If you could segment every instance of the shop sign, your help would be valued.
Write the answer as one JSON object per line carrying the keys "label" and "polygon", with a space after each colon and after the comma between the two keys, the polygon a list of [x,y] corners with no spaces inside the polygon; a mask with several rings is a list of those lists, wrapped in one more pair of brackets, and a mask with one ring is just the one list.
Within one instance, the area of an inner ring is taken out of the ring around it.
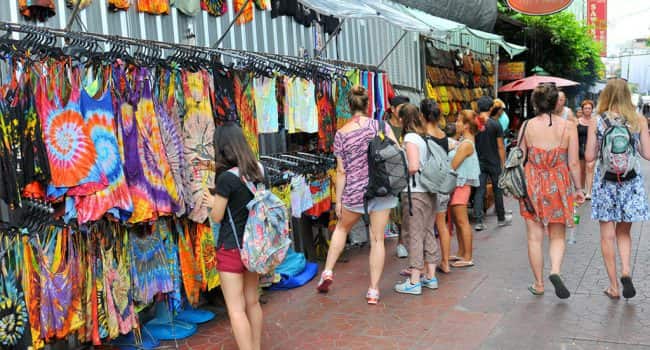
{"label": "shop sign", "polygon": [[499,80],[504,81],[511,81],[525,78],[525,62],[508,62],[506,63],[500,63],[499,65],[498,76]]}
{"label": "shop sign", "polygon": [[589,29],[593,39],[601,44],[601,57],[606,57],[607,53],[607,0],[588,0],[587,7],[588,11],[587,22]]}
{"label": "shop sign", "polygon": [[521,13],[529,15],[535,15],[539,16],[552,14],[563,10],[570,6],[573,0],[507,0],[508,5],[514,10]]}

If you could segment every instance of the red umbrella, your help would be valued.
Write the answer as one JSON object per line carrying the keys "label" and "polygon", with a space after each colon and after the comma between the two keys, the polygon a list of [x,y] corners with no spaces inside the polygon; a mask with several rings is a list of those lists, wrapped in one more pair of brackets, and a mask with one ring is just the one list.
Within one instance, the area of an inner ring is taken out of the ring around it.
{"label": "red umbrella", "polygon": [[514,81],[503,86],[499,90],[499,92],[512,92],[529,90],[533,90],[541,83],[555,83],[557,87],[561,87],[581,85],[577,82],[561,78],[550,76],[546,76],[534,75],[529,77],[528,77]]}

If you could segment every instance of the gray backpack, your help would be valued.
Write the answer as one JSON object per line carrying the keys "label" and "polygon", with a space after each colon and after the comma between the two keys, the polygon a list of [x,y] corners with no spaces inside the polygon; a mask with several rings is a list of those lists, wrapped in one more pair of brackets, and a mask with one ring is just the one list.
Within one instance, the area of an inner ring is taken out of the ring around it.
{"label": "gray backpack", "polygon": [[535,212],[528,196],[524,168],[526,160],[526,156],[523,150],[520,148],[521,142],[525,134],[528,121],[525,120],[521,133],[518,138],[518,142],[517,146],[512,148],[509,153],[502,173],[499,177],[498,184],[499,188],[503,190],[506,195],[508,194],[517,199],[523,200],[527,210],[532,213]]}
{"label": "gray backpack", "polygon": [[430,137],[423,137],[427,146],[428,152],[427,157],[420,171],[420,185],[430,193],[449,194],[455,189],[457,182],[457,173],[451,168],[446,151]]}

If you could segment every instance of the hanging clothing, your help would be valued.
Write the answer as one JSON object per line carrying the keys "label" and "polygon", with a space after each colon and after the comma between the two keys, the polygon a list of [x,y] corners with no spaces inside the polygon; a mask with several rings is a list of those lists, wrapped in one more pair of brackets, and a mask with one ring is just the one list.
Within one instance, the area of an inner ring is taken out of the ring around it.
{"label": "hanging clothing", "polygon": [[114,102],[118,129],[118,142],[120,154],[124,169],[126,179],[133,204],[133,211],[128,222],[133,223],[145,222],[157,218],[156,205],[151,187],[144,174],[143,166],[140,161],[142,149],[139,145],[139,134],[135,118],[134,105],[136,102],[135,95],[132,91],[131,84],[126,75],[122,67],[116,67],[113,72],[114,85],[116,88],[113,93],[116,97]]}
{"label": "hanging clothing", "polygon": [[184,113],[184,100],[180,78],[180,73],[173,71],[168,71],[162,76],[163,81],[162,85],[167,89],[161,88],[158,99],[160,102],[155,105],[158,112],[162,141],[176,189],[178,198],[175,204],[177,208],[175,212],[178,217],[184,215],[189,206],[188,199],[190,195],[186,186],[185,175],[185,166],[184,149],[182,133],[180,122]]}
{"label": "hanging clothing", "polygon": [[228,9],[226,0],[201,0],[201,8],[209,14],[213,16],[217,16],[218,17],[224,15]]}
{"label": "hanging clothing", "polygon": [[214,92],[216,103],[214,104],[216,117],[218,122],[223,123],[229,121],[238,121],[237,109],[235,101],[235,95],[233,83],[233,75],[231,71],[225,71],[217,67],[213,67],[213,72]]}
{"label": "hanging clothing", "polygon": [[285,107],[285,124],[289,133],[303,132],[310,133],[314,133],[318,132],[318,113],[316,105],[315,92],[315,87],[312,81],[300,78],[293,78],[285,77],[286,94]]}
{"label": "hanging clothing", "polygon": [[318,120],[319,124],[318,131],[318,148],[320,151],[328,153],[333,151],[333,146],[336,129],[336,117],[334,113],[335,108],[331,97],[331,81],[324,81],[317,82],[317,96]]}
{"label": "hanging clothing", "polygon": [[141,151],[139,153],[142,166],[144,171],[144,175],[152,190],[156,211],[159,216],[171,215],[174,211],[174,201],[178,202],[178,195],[170,169],[166,154],[163,150],[162,139],[157,115],[152,96],[151,87],[147,69],[141,67],[139,71],[136,75],[136,82],[138,89],[136,92],[137,102],[135,113],[136,124],[138,131],[138,140]]}
{"label": "hanging clothing", "polygon": [[255,108],[259,133],[274,133],[278,132],[278,109],[276,95],[276,78],[259,77],[253,79],[254,90]]}
{"label": "hanging clothing", "polygon": [[240,124],[242,128],[245,137],[254,154],[259,154],[258,127],[256,116],[253,83],[253,74],[248,72],[240,72],[235,75],[234,83],[235,97],[235,101],[239,115]]}
{"label": "hanging clothing", "polygon": [[[161,237],[165,249],[167,264],[171,273],[174,287],[174,291],[168,294],[167,295],[170,307],[173,312],[177,312],[180,311],[183,305],[182,290],[182,284],[178,246],[175,240],[175,233],[172,232],[172,225],[166,219],[162,220],[157,220],[153,231],[158,231]],[[173,226],[177,229],[179,226]],[[177,232],[181,234],[182,230]]]}
{"label": "hanging clothing", "polygon": [[131,233],[129,239],[133,258],[131,268],[131,274],[133,281],[133,285],[139,287],[133,289],[133,294],[134,301],[140,304],[146,305],[151,303],[155,295],[159,293],[168,293],[173,291],[173,282],[171,274],[165,263],[165,252],[159,233],[154,231],[150,233],[148,232],[141,236]]}
{"label": "hanging clothing", "polygon": [[40,267],[33,249],[29,241],[30,237],[23,235],[20,247],[17,249],[22,249],[22,260],[20,266],[24,267],[22,274],[22,286],[25,293],[25,300],[29,316],[31,337],[35,348],[40,349],[44,347],[44,343],[41,337],[42,331],[40,312],[41,292],[39,271]]}
{"label": "hanging clothing", "polygon": [[[5,266],[4,260],[0,272],[0,347],[4,349],[26,349],[32,346],[32,336],[30,330],[30,324],[29,315],[22,287],[18,280],[18,276],[13,272],[22,269],[17,263],[12,266]],[[8,254],[16,254],[16,246],[12,247],[5,247],[12,251]],[[15,245],[20,246],[20,244]]]}
{"label": "hanging clothing", "polygon": [[43,22],[49,18],[55,16],[56,12],[54,0],[18,0],[19,5],[19,9],[21,13],[26,19],[31,20],[35,20]]}
{"label": "hanging clothing", "polygon": [[85,9],[91,4],[92,0],[66,0],[66,3],[69,8],[75,8],[80,1],[79,9],[81,10]]}
{"label": "hanging clothing", "polygon": [[350,92],[353,85],[348,80],[342,79],[338,79],[336,82],[336,129],[338,130],[342,128],[352,117],[350,109],[347,98]]}
{"label": "hanging clothing", "polygon": [[114,11],[124,10],[125,11],[129,9],[130,5],[130,0],[108,0],[108,4],[109,10]]}
{"label": "hanging clothing", "polygon": [[173,5],[182,13],[188,16],[196,16],[200,12],[201,8],[201,0],[172,0],[171,5]]}
{"label": "hanging clothing", "polygon": [[112,97],[108,88],[99,99],[92,98],[84,88],[81,93],[81,110],[93,142],[98,152],[98,161],[102,170],[107,175],[108,187],[93,194],[75,197],[75,205],[77,212],[79,224],[98,220],[106,213],[110,213],[115,217],[125,221],[129,218],[133,210],[133,205],[123,170],[122,162],[119,158],[119,150],[116,136],[115,121]]}
{"label": "hanging clothing", "polygon": [[[108,184],[106,177],[102,172],[97,163],[97,152],[90,136],[89,130],[84,121],[80,108],[80,98],[79,83],[75,80],[76,75],[73,71],[70,91],[67,103],[63,104],[61,95],[51,82],[47,82],[44,75],[38,86],[36,96],[36,105],[42,128],[43,140],[46,146],[51,172],[51,180],[47,196],[56,198],[61,196],[67,192],[71,195],[89,195],[105,188]],[[53,78],[63,68],[60,64],[50,68]]]}
{"label": "hanging clothing", "polygon": [[180,266],[184,288],[185,294],[190,305],[198,305],[202,283],[202,274],[192,248],[192,240],[190,236],[189,228],[187,224],[185,224],[184,229],[179,230],[178,246]]}
{"label": "hanging clothing", "polygon": [[[108,327],[113,331],[110,335],[114,339],[116,335],[129,333],[133,329],[138,328],[138,321],[133,302],[133,297],[131,287],[131,276],[129,272],[129,251],[126,244],[128,241],[128,235],[125,230],[122,240],[110,249],[105,251],[102,257],[103,259],[104,282],[106,301],[106,306],[108,318],[113,326]],[[115,334],[115,326],[117,326],[118,334]]]}
{"label": "hanging clothing", "polygon": [[217,256],[216,243],[210,225],[198,224],[196,226],[196,233],[194,237],[194,255],[198,261],[200,268],[202,277],[201,291],[209,291],[219,286],[220,280],[217,268],[217,263],[216,256]]}
{"label": "hanging clothing", "polygon": [[137,7],[139,12],[143,12],[148,13],[154,15],[163,15],[169,14],[170,10],[170,5],[169,0],[137,0]]}
{"label": "hanging clothing", "polygon": [[19,187],[17,177],[17,158],[12,146],[15,144],[12,136],[12,123],[9,117],[7,109],[3,99],[0,99],[0,199],[4,200],[9,206],[18,206],[20,203]]}
{"label": "hanging clothing", "polygon": [[183,86],[186,104],[186,112],[183,125],[184,145],[184,153],[186,164],[186,173],[187,185],[190,190],[192,206],[188,216],[192,220],[196,222],[205,222],[208,216],[207,207],[202,205],[203,191],[207,191],[214,183],[215,172],[200,166],[196,161],[211,161],[215,160],[214,143],[214,135],[215,127],[211,107],[207,72],[201,71],[193,73],[186,70],[183,74]]}

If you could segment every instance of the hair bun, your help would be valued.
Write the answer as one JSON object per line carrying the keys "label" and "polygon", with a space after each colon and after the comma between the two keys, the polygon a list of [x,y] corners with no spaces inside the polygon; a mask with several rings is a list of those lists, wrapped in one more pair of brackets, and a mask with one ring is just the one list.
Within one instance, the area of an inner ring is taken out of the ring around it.
{"label": "hair bun", "polygon": [[351,88],[350,93],[354,95],[361,96],[366,94],[366,89],[361,85],[356,85]]}

